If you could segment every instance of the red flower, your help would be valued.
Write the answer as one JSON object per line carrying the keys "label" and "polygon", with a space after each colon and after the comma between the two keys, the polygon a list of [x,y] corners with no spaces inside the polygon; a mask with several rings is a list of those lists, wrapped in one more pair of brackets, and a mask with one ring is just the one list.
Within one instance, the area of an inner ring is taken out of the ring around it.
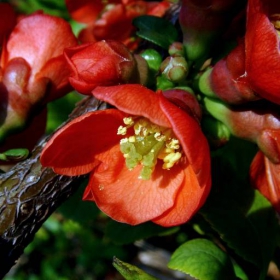
{"label": "red flower", "polygon": [[280,86],[280,82],[279,78],[280,74],[280,43],[279,39],[280,13],[280,2],[271,0],[248,0],[247,21],[247,29],[245,37],[246,53],[246,74],[251,87],[256,92],[262,97],[278,104],[280,104],[280,95],[279,90]]}
{"label": "red flower", "polygon": [[66,3],[69,11],[72,17],[79,22],[87,23],[88,25],[79,35],[79,39],[83,42],[92,42],[105,39],[118,40],[129,46],[134,46],[133,42],[131,42],[130,37],[135,29],[132,24],[132,21],[135,17],[146,14],[158,16],[162,16],[170,5],[167,1],[159,2],[149,2],[134,0],[111,0],[105,3],[104,1],[94,1],[82,0],[84,1],[67,0]]}
{"label": "red flower", "polygon": [[71,122],[53,136],[42,152],[41,161],[43,166],[50,166],[58,173],[72,176],[91,172],[89,183],[84,194],[84,199],[94,201],[100,209],[115,220],[133,225],[145,222],[150,220],[163,226],[171,226],[183,223],[190,219],[203,204],[210,190],[210,156],[207,142],[197,122],[190,116],[163,97],[160,93],[156,94],[145,87],[136,84],[105,87],[97,87],[93,92],[94,96],[111,104],[117,108],[87,113]]}
{"label": "red flower", "polygon": [[11,130],[23,127],[30,116],[31,112],[38,105],[42,106],[48,101],[58,98],[70,91],[70,86],[68,80],[69,73],[63,53],[64,48],[76,45],[77,43],[70,26],[66,21],[57,17],[37,13],[23,18],[19,22],[15,27],[2,51],[0,70],[1,74],[0,81],[1,102],[2,110],[2,125],[0,128],[1,137]]}
{"label": "red flower", "polygon": [[74,47],[65,50],[65,57],[72,70],[72,74],[69,79],[72,86],[81,93],[86,94],[91,94],[91,91],[97,86],[107,86],[122,83],[127,83],[132,78],[137,65],[133,55],[129,51],[123,44],[117,41],[108,40],[110,41],[103,41]]}
{"label": "red flower", "polygon": [[276,211],[280,212],[280,175],[279,177],[280,171],[280,163],[275,163],[268,159],[263,153],[259,151],[256,155],[251,165],[250,169],[250,173],[251,183],[253,187],[257,189],[269,200],[276,210]]}

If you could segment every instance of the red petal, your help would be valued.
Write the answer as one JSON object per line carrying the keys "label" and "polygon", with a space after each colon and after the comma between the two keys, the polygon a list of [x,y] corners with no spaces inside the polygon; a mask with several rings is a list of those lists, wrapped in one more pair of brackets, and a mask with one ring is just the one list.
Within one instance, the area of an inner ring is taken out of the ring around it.
{"label": "red petal", "polygon": [[173,130],[175,134],[178,138],[181,144],[188,161],[197,177],[200,187],[204,189],[205,187],[205,192],[208,192],[211,184],[210,153],[208,143],[200,127],[196,121],[182,110],[177,107],[168,101],[164,97],[160,97],[160,105],[161,111],[163,111],[171,124]]}
{"label": "red petal", "polygon": [[144,180],[138,179],[142,165],[139,165],[132,170],[128,170],[125,164],[123,155],[118,144],[106,154],[102,158],[102,162],[98,167],[91,175],[90,181],[87,188],[90,188],[94,196],[94,201],[101,210],[112,218],[120,222],[124,222],[129,224],[134,225],[148,221],[157,217],[173,206],[176,195],[184,179],[184,173],[180,165],[176,165],[170,170],[163,170],[161,166],[157,165],[150,180]]}
{"label": "red petal", "polygon": [[104,6],[103,1],[101,0],[93,0],[95,1],[89,0],[78,0],[80,1],[74,0],[65,0],[67,8],[72,18],[77,21],[83,23],[90,23],[94,21],[95,21],[99,14],[102,10]]}
{"label": "red petal", "polygon": [[14,29],[7,43],[8,60],[9,60],[15,57],[21,57],[25,59],[33,69],[33,73],[37,74],[40,70],[50,59],[60,55],[63,53],[64,48],[72,46],[77,44],[76,39],[72,32],[70,25],[62,19],[57,17],[41,14],[34,14],[21,19]]}
{"label": "red petal", "polygon": [[98,87],[93,90],[92,93],[95,97],[99,99],[109,103],[117,108],[122,111],[129,114],[139,116],[143,116],[147,118],[152,122],[161,126],[166,127],[172,127],[168,119],[163,112],[159,104],[159,100],[160,96],[152,91],[138,84],[125,84],[127,85],[122,85],[107,87]]}
{"label": "red petal", "polygon": [[199,185],[196,175],[190,165],[184,168],[184,181],[177,193],[174,205],[171,209],[166,211],[163,215],[153,220],[153,222],[162,226],[166,226],[167,227],[179,225],[184,223],[191,219],[191,218],[200,208],[204,203],[208,195],[210,189],[210,185],[204,188]]}
{"label": "red petal", "polygon": [[43,150],[41,156],[41,162],[43,166],[52,167],[56,173],[72,176],[83,174],[90,172],[99,162],[95,156],[105,153],[114,145],[119,142],[120,138],[117,134],[117,129],[122,123],[123,118],[125,115],[120,111],[113,109],[91,112],[90,112],[75,119],[60,130],[52,137]]}
{"label": "red petal", "polygon": [[246,46],[246,71],[250,84],[255,91],[264,98],[265,98],[280,105],[280,93],[279,95],[280,82],[279,78],[280,74],[280,69],[279,36],[273,25],[269,19],[269,9],[275,14],[280,13],[280,1],[273,1],[249,0],[248,4],[247,19],[247,29],[245,38]]}
{"label": "red petal", "polygon": [[251,183],[253,187],[259,190],[272,204],[277,211],[280,212],[280,164],[274,164],[266,157],[265,157],[263,153],[259,151],[254,158],[250,168]]}

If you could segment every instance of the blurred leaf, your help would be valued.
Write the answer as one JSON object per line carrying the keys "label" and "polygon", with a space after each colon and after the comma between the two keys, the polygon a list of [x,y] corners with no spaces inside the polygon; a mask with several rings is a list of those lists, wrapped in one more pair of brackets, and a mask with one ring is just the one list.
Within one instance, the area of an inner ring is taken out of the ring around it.
{"label": "blurred leaf", "polygon": [[83,98],[83,96],[74,92],[72,92],[63,97],[48,104],[48,113],[47,126],[46,133],[49,134],[54,131],[57,127],[67,120],[69,114],[71,113],[75,106],[75,104]]}
{"label": "blurred leaf", "polygon": [[264,197],[250,187],[248,175],[253,150],[247,142],[234,140],[223,152],[215,155],[212,162],[213,174],[213,188],[211,194],[206,203],[200,211],[203,216],[218,233],[223,241],[238,254],[241,258],[254,264],[256,273],[260,279],[265,279],[266,274],[269,262],[273,255],[276,245],[276,239],[279,231],[275,216],[275,213],[270,204]]}
{"label": "blurred leaf", "polygon": [[17,11],[24,14],[30,14],[37,11],[38,10],[42,10],[45,12],[44,13],[52,15],[61,17],[68,20],[70,18],[68,12],[66,8],[65,1],[49,0],[10,0],[9,2],[14,6],[15,6]]}
{"label": "blurred leaf", "polygon": [[238,279],[245,280],[249,280],[248,276],[246,274],[242,268],[235,262],[233,260],[233,266],[235,274]]}
{"label": "blurred leaf", "polygon": [[86,227],[87,227],[91,224],[93,224],[100,211],[96,206],[94,202],[84,201],[82,199],[83,193],[85,188],[87,184],[87,180],[84,180],[77,192],[73,195],[65,202],[59,207],[57,211],[61,213],[65,217],[73,220]]}
{"label": "blurred leaf", "polygon": [[236,279],[235,275],[230,259],[225,252],[224,252],[213,243],[206,239],[194,239],[187,242],[182,245],[174,252],[168,265],[169,268],[183,272],[192,276],[200,280],[225,280]]}
{"label": "blurred leaf", "polygon": [[143,15],[138,17],[133,20],[133,24],[140,30],[136,34],[140,37],[157,45],[167,50],[173,42],[178,40],[178,32],[174,25],[166,19],[154,16],[147,15]]}
{"label": "blurred leaf", "polygon": [[8,150],[3,153],[0,153],[0,159],[6,161],[17,161],[26,159],[29,155],[29,150],[27,149],[21,148],[23,149],[17,148],[19,149],[12,149]]}
{"label": "blurred leaf", "polygon": [[157,280],[157,279],[135,266],[124,262],[115,257],[113,259],[113,265],[126,280]]}
{"label": "blurred leaf", "polygon": [[114,243],[122,245],[123,244],[128,244],[140,239],[145,239],[153,236],[173,233],[179,230],[179,227],[167,228],[162,227],[151,222],[149,222],[135,226],[133,226],[126,224],[116,222],[112,220],[106,226],[105,236],[114,242]]}

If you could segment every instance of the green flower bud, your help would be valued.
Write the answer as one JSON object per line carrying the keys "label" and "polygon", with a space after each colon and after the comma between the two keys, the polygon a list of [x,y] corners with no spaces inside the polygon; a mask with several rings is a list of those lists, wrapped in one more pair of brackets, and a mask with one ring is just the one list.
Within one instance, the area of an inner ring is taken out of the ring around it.
{"label": "green flower bud", "polygon": [[162,58],[161,56],[156,50],[152,49],[147,49],[140,54],[144,59],[145,59],[148,64],[150,70],[156,72],[158,71],[162,62]]}
{"label": "green flower bud", "polygon": [[187,76],[189,71],[187,62],[184,57],[176,56],[177,57],[169,56],[162,63],[160,69],[161,73],[168,79],[173,82],[177,83],[183,81]]}
{"label": "green flower bud", "polygon": [[169,89],[174,88],[174,83],[168,79],[164,76],[158,76],[157,79],[157,90],[165,90]]}

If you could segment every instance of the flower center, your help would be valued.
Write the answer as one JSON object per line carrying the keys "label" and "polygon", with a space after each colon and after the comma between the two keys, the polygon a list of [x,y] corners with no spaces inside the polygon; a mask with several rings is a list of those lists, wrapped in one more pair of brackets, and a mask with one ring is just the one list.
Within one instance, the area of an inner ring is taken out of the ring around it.
{"label": "flower center", "polygon": [[117,134],[120,135],[126,135],[129,129],[134,129],[134,135],[121,139],[120,144],[120,149],[126,160],[126,166],[131,170],[139,164],[143,165],[139,178],[146,180],[150,179],[152,173],[157,163],[158,158],[163,162],[162,168],[168,170],[174,166],[180,159],[182,155],[181,147],[178,139],[176,139],[172,130],[167,128],[161,127],[152,123],[147,119],[143,117],[128,117],[123,119],[125,126],[119,126]]}

